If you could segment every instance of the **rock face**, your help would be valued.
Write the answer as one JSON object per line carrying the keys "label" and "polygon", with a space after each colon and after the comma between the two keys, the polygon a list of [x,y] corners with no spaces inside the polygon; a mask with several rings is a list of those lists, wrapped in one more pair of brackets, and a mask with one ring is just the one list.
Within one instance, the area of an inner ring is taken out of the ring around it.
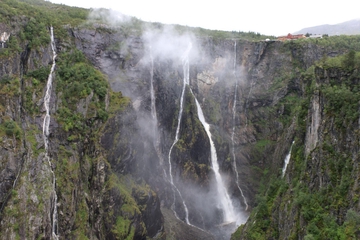
{"label": "rock face", "polygon": [[[320,223],[304,213],[309,196],[302,192],[291,196],[295,190],[308,188],[310,192],[333,191],[323,186],[335,186],[335,199],[340,206],[329,207],[336,224],[349,224],[353,213],[359,210],[357,180],[351,181],[337,175],[348,174],[358,180],[357,147],[357,131],[360,121],[353,121],[357,116],[348,117],[342,122],[335,117],[334,104],[340,104],[330,95],[352,96],[353,86],[358,83],[357,70],[348,71],[332,68],[311,67],[325,55],[336,56],[342,52],[334,47],[324,47],[313,42],[308,43],[251,41],[215,38],[157,31],[141,35],[118,28],[96,25],[90,27],[64,28],[67,38],[55,36],[58,56],[50,104],[51,119],[49,141],[49,153],[51,165],[45,160],[42,127],[45,111],[43,104],[47,76],[52,62],[51,46],[45,43],[34,49],[25,41],[20,43],[20,51],[0,58],[0,135],[2,139],[0,147],[0,232],[3,239],[51,238],[54,233],[61,239],[228,239],[238,225],[247,222],[232,238],[249,239],[257,234],[276,239],[303,238],[312,231],[304,229],[311,223],[319,227]],[[219,202],[217,185],[211,163],[210,142],[197,113],[195,98],[199,101],[215,144],[220,173],[234,209],[235,218],[229,223],[224,222],[222,208]],[[294,139],[293,154],[284,178],[280,183],[271,179],[281,176],[280,169]],[[57,200],[54,204],[51,171],[55,172]],[[268,187],[266,203],[254,196]],[[15,27],[8,38],[17,37],[19,27]],[[338,195],[345,195],[348,200],[344,205]],[[360,101],[356,96],[345,101]],[[346,88],[340,84],[351,79]],[[57,205],[58,217],[52,214]],[[339,159],[327,163],[326,158]],[[246,222],[251,211],[255,213]],[[156,108],[156,118],[151,114]],[[183,63],[189,60],[189,68]]]}

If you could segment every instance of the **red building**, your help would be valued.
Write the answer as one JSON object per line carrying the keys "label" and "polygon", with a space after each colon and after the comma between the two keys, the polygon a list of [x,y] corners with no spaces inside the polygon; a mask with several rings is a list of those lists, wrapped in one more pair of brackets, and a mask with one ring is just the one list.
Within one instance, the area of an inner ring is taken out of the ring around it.
{"label": "red building", "polygon": [[303,34],[301,34],[293,35],[289,33],[289,34],[285,36],[280,36],[276,38],[281,41],[289,40],[293,40],[298,39],[305,38],[307,37]]}

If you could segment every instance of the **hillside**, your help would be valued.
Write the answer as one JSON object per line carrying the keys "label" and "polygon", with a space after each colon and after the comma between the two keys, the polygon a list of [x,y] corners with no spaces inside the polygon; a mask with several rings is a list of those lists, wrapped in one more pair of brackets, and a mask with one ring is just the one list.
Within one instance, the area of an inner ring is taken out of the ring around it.
{"label": "hillside", "polygon": [[328,24],[305,28],[300,30],[300,31],[295,32],[294,34],[305,34],[309,33],[314,35],[319,34],[323,35],[324,34],[328,34],[329,36],[340,35],[355,35],[360,34],[360,19],[355,19],[357,20],[352,20],[337,24],[331,25]]}

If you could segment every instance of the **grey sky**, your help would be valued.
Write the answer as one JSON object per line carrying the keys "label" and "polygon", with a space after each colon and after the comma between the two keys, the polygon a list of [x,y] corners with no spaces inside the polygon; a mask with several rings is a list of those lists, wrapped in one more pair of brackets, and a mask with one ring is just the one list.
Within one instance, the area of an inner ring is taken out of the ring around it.
{"label": "grey sky", "polygon": [[316,0],[287,1],[283,0],[274,0],[270,1],[260,0],[249,0],[245,1],[225,0],[218,1],[190,0],[173,1],[169,0],[95,0],[50,0],[50,2],[57,3],[62,3],[66,5],[83,7],[88,8],[110,8],[131,16],[134,16],[145,21],[149,21],[184,25],[212,29],[233,31],[252,31],[270,35],[285,35],[299,30],[303,28],[324,24],[334,24],[360,18],[360,14],[357,1],[351,0],[334,1]]}

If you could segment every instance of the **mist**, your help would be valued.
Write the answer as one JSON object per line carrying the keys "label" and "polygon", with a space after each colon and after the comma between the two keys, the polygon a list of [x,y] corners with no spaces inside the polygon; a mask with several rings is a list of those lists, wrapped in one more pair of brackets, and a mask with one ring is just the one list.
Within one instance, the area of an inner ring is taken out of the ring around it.
{"label": "mist", "polygon": [[[185,205],[189,210],[189,225],[211,232],[216,235],[229,235],[238,225],[246,221],[246,217],[242,216],[243,209],[239,200],[230,197],[235,208],[235,219],[231,222],[227,223],[223,221],[224,216],[222,207],[218,199],[218,193],[210,159],[207,164],[209,168],[207,174],[208,180],[203,184],[183,178],[183,161],[200,161],[196,159],[181,159],[190,157],[186,154],[182,156],[178,143],[175,144],[176,153],[170,154],[169,150],[174,141],[175,127],[177,122],[181,91],[185,83],[185,73],[184,58],[189,59],[190,83],[184,88],[187,95],[192,88],[195,97],[204,96],[200,102],[204,102],[206,92],[202,92],[201,83],[197,78],[202,74],[215,80],[204,85],[215,84],[226,75],[225,86],[230,87],[235,83],[233,63],[234,59],[232,47],[226,52],[214,57],[220,50],[214,49],[215,53],[211,52],[211,46],[203,46],[212,41],[201,39],[188,31],[179,31],[176,27],[169,25],[158,27],[152,25],[142,24],[139,32],[125,32],[115,33],[117,37],[110,40],[109,44],[116,47],[110,47],[103,52],[101,60],[107,74],[110,78],[110,83],[114,91],[120,91],[131,100],[132,106],[135,111],[138,130],[131,141],[134,149],[140,145],[142,150],[137,154],[137,174],[142,177],[154,188],[166,207],[173,210],[175,215],[181,220],[185,222]],[[106,26],[112,29],[120,29],[124,24],[131,23],[132,19],[116,11],[100,9],[92,11],[89,17],[89,23],[99,21],[106,22]],[[172,166],[172,172],[175,176],[173,186],[170,180],[170,162]],[[239,82],[242,70],[239,64],[235,68],[238,74]],[[231,184],[227,180],[230,176],[224,176],[224,183],[227,189]],[[189,121],[184,116],[180,116],[182,122]],[[198,118],[195,107],[194,118]],[[184,108],[191,107],[186,105],[184,100]],[[206,138],[204,144],[210,141]],[[184,151],[189,153],[191,148]],[[171,154],[169,161],[165,161]],[[124,38],[123,33],[128,34]]]}

